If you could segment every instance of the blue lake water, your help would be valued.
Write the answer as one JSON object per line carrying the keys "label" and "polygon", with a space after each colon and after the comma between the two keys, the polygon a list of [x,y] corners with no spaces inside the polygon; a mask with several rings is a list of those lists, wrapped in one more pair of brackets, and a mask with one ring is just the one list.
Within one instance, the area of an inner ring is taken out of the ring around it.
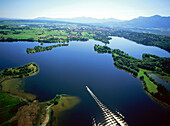
{"label": "blue lake water", "polygon": [[[129,125],[136,126],[147,126],[156,125],[160,126],[169,124],[169,119],[170,109],[154,101],[143,89],[142,84],[139,79],[134,77],[130,74],[124,71],[117,68],[113,65],[113,60],[111,54],[99,54],[94,51],[94,44],[105,45],[98,41],[92,40],[86,41],[88,42],[74,41],[70,42],[68,47],[59,47],[49,51],[32,54],[26,54],[26,48],[32,48],[36,46],[41,44],[37,42],[0,42],[0,70],[10,67],[15,67],[26,64],[30,62],[34,62],[38,64],[40,68],[40,71],[37,75],[23,79],[25,82],[25,90],[36,95],[37,95],[38,99],[42,101],[51,99],[57,94],[67,94],[80,97],[82,102],[72,109],[66,112],[62,116],[64,117],[60,121],[60,126],[90,126],[92,123],[92,118],[94,117],[100,121],[102,113],[100,109],[94,100],[87,91],[85,87],[87,85],[93,92],[103,104],[105,104],[113,113],[117,110],[125,116],[125,119]],[[112,48],[117,48],[137,58],[142,58],[142,53],[149,53],[164,57],[170,57],[170,54],[166,51],[156,47],[146,46],[121,38],[113,37],[108,46]],[[49,46],[54,44],[45,43],[43,46]]]}

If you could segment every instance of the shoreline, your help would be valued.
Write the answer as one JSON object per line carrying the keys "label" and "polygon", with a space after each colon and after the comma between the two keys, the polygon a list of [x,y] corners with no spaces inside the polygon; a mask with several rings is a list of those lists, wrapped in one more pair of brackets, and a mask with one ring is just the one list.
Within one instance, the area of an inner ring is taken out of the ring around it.
{"label": "shoreline", "polygon": [[[161,105],[165,107],[170,107],[170,105],[162,101],[151,95],[148,91],[144,90],[152,99],[153,101]],[[153,100],[153,99],[154,99],[155,100]]]}
{"label": "shoreline", "polygon": [[[16,114],[16,115],[9,119],[9,123],[13,123],[11,122],[16,121],[20,124],[19,119],[20,121],[22,117],[18,116],[21,114],[23,116],[27,117],[27,114],[23,111],[23,107],[27,107],[27,109],[32,109],[27,113],[32,112],[34,112],[32,107],[35,106],[35,107],[38,106],[44,105],[44,107],[40,109],[45,109],[43,111],[45,110],[45,115],[42,113],[38,112],[36,116],[39,118],[36,120],[42,120],[41,126],[44,126],[49,125],[47,124],[51,122],[49,121],[53,119],[51,118],[56,118],[55,122],[52,121],[51,123],[55,124],[55,126],[56,126],[56,122],[60,121],[58,119],[62,113],[71,109],[78,104],[79,104],[80,100],[79,98],[75,96],[65,95],[61,95],[62,97],[57,104],[51,103],[53,104],[47,105],[47,104],[55,99],[55,98],[52,99],[48,101],[41,102],[33,100],[31,100],[31,101],[24,97],[20,96],[16,94],[13,94],[9,92],[5,92],[1,91],[0,92],[7,94],[11,97],[18,99],[20,102],[20,103],[24,102],[28,103],[18,107]],[[55,113],[55,115],[52,114],[51,111],[54,111]],[[27,124],[27,122],[21,122],[25,124]],[[65,106],[64,106],[61,105],[65,104]],[[67,101],[72,100],[69,102]],[[40,115],[41,117],[37,116]],[[63,107],[62,109],[61,106]],[[31,119],[30,121],[32,121]],[[57,124],[58,126],[58,123]]]}
{"label": "shoreline", "polygon": [[79,97],[75,96],[66,95],[62,95],[62,99],[60,100],[59,104],[55,105],[54,104],[51,108],[53,112],[53,114],[51,116],[53,121],[52,122],[52,126],[59,126],[60,124],[59,118],[61,117],[62,113],[67,112],[73,108],[82,101],[81,100]]}
{"label": "shoreline", "polygon": [[[35,68],[29,73],[24,73],[14,74],[6,74],[5,70],[1,71],[2,73],[1,79],[0,82],[0,88],[1,86],[0,92],[1,92],[8,95],[12,99],[17,99],[21,102],[13,107],[16,109],[15,115],[11,117],[8,121],[3,122],[3,123],[12,124],[13,122],[17,122],[19,124],[24,125],[28,125],[26,124],[31,123],[33,124],[36,119],[36,124],[44,126],[48,125],[48,124],[53,117],[58,118],[62,112],[68,110],[72,108],[80,102],[80,101],[79,97],[62,94],[63,95],[57,95],[52,99],[47,101],[41,102],[39,102],[35,95],[31,94],[32,93],[27,93],[21,88],[24,83],[23,84],[22,78],[33,76],[39,73],[39,68],[37,64],[33,63],[30,63],[23,66],[14,68],[7,68],[6,71],[11,71],[11,70],[15,71],[19,71],[28,67],[29,68]],[[51,111],[55,111],[55,115],[51,115]],[[60,111],[61,106],[64,107]],[[56,114],[56,111],[59,111],[59,113]],[[33,114],[35,116],[30,116]],[[25,104],[21,103],[25,102]],[[54,123],[53,121],[50,123]],[[22,76],[22,77],[19,76],[23,75]],[[8,101],[9,100],[5,101],[8,102]],[[65,106],[62,105],[64,104]]]}
{"label": "shoreline", "polygon": [[[53,103],[49,105],[45,105],[54,100],[55,98],[52,99],[47,101],[41,102],[40,103],[37,99],[35,102],[35,99],[31,100],[25,97],[21,96],[17,94],[14,94],[10,92],[4,91],[1,90],[0,92],[7,94],[11,97],[18,99],[20,102],[24,102],[28,103],[19,107],[18,108],[17,112],[16,113],[17,116],[13,116],[9,121],[10,123],[14,121],[16,121],[20,124],[21,123],[17,121],[21,119],[19,118],[23,118],[22,117],[18,117],[18,115],[22,114],[22,116],[26,116],[23,111],[19,111],[19,109],[24,109],[22,108],[27,106],[27,109],[30,109],[29,106],[31,107],[33,105],[40,106],[41,104],[44,105],[45,109],[45,115],[42,113],[37,113],[41,115],[41,120],[42,118],[43,117],[44,117],[42,122],[41,125],[42,126],[47,126],[50,121],[55,116],[56,120],[55,119],[55,123],[59,121],[58,119],[61,114],[66,111],[73,108],[73,107],[79,103],[80,102],[72,103],[74,102],[74,98],[77,99],[75,98],[79,99],[79,98],[75,96],[65,95],[66,94],[61,95],[62,97],[56,105]],[[65,104],[67,105],[67,101],[64,100],[68,98],[73,99],[73,101],[70,106],[70,103],[68,104],[69,106],[66,106],[65,110],[60,110],[60,108],[61,104]],[[58,115],[52,115],[51,111],[55,111],[55,112],[57,111],[57,114]],[[14,80],[19,78],[13,78],[11,79],[7,79],[10,80]],[[31,108],[30,112],[33,112]],[[53,121],[50,123],[54,123]],[[55,108],[57,108],[57,110],[56,110]],[[38,121],[40,119],[39,117]],[[23,121],[22,123],[24,123]],[[18,114],[19,113],[21,114]]]}
{"label": "shoreline", "polygon": [[[19,77],[12,77],[8,76],[1,80],[0,83],[0,91],[6,93],[13,95],[15,95],[17,97],[21,97],[29,101],[32,101],[36,99],[36,95],[26,92],[25,91],[25,90],[21,88],[21,85],[23,85],[23,84],[19,84],[19,82],[14,84],[17,84],[14,86],[19,86],[17,89],[17,90],[9,90],[9,91],[2,89],[4,88],[3,83],[6,83],[8,81],[18,81],[16,80],[21,81],[19,80],[20,78],[22,82],[22,79],[26,77],[30,77],[35,75],[39,73],[39,68],[38,71],[36,71],[33,73],[27,76]],[[31,98],[28,98],[29,96],[27,98],[27,96],[27,95],[31,95],[30,96],[31,97],[35,97],[33,99]],[[21,94],[25,95],[26,95],[26,96],[21,96],[23,95]],[[10,89],[10,85],[9,88]]]}
{"label": "shoreline", "polygon": [[[144,88],[143,86],[143,90],[153,99],[151,100],[155,100],[157,102],[161,105],[163,105],[167,107],[170,107],[170,105],[165,102],[162,101],[155,97],[151,94],[150,95],[150,91],[149,93],[148,91],[144,89]],[[115,67],[128,73],[132,75],[134,76],[132,77],[138,78],[141,82],[143,85],[144,87],[143,79],[142,81],[139,76],[136,76],[134,75],[130,72],[122,68],[120,68],[114,64]],[[163,79],[163,78],[162,77],[162,79]]]}

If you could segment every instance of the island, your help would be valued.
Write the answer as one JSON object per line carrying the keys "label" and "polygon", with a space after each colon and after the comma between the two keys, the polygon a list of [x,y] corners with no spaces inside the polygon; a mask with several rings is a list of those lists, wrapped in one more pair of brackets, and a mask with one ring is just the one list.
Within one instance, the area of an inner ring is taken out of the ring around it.
{"label": "island", "polygon": [[26,64],[26,65],[15,68],[7,68],[4,70],[0,72],[0,82],[5,80],[5,79],[20,78],[28,76],[30,76],[37,73],[39,70],[39,68],[37,64],[33,63],[28,63],[30,64]]}
{"label": "island", "polygon": [[70,44],[56,44],[58,45],[54,45],[45,47],[39,46],[35,46],[33,49],[29,48],[26,49],[27,54],[31,54],[29,53],[33,54],[32,53],[42,52],[46,51],[51,50],[54,48],[63,46],[67,46]]}
{"label": "island", "polygon": [[168,57],[159,57],[155,55],[147,54],[143,54],[142,59],[137,59],[133,57],[118,49],[112,49],[106,46],[95,45],[93,49],[99,53],[111,53],[114,61],[114,65],[120,69],[124,70],[132,74],[136,77],[138,77],[142,80],[143,84],[143,87],[147,93],[151,95],[154,98],[166,105],[170,106],[170,93],[163,85],[158,83],[150,76],[149,77],[149,73],[153,73],[163,77],[163,78],[170,79],[170,58]]}

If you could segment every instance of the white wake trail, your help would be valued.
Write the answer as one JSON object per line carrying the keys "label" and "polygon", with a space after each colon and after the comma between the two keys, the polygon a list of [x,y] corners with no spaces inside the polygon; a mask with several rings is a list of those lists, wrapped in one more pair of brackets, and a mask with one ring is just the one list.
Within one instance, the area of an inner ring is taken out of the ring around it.
{"label": "white wake trail", "polygon": [[[120,115],[123,115],[119,112],[116,112],[121,116],[118,116],[112,112],[103,104],[102,103],[99,99],[98,101],[98,99],[88,87],[89,86],[86,86],[87,90],[91,95],[99,106],[103,112],[105,120],[104,124],[100,124],[100,123],[96,125],[101,126],[103,125],[110,126],[119,126],[117,125],[123,126],[127,126],[128,124],[124,121],[122,117],[124,117]],[[93,124],[95,125],[97,124]]]}

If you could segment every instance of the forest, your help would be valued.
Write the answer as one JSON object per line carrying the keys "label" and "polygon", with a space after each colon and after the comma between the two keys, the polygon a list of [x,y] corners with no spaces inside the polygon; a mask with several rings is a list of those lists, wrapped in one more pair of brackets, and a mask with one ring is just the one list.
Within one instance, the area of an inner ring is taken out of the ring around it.
{"label": "forest", "polygon": [[123,30],[119,30],[117,31],[111,31],[111,35],[113,36],[124,37],[126,39],[128,39],[136,42],[137,43],[138,43],[151,46],[156,46],[163,49],[168,50],[166,51],[170,52],[170,37],[168,36],[159,35],[147,33],[137,32],[127,31]]}

